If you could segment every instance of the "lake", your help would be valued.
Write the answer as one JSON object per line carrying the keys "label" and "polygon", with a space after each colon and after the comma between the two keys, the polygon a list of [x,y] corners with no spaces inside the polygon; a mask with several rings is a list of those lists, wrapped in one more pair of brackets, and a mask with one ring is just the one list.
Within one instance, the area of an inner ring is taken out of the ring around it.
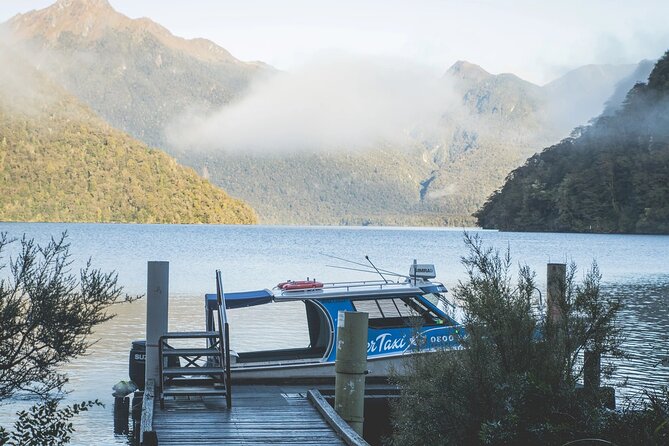
{"label": "lake", "polygon": [[[119,282],[128,294],[145,294],[147,260],[170,261],[170,330],[203,329],[203,293],[215,291],[214,271],[221,269],[226,291],[268,288],[288,279],[299,280],[308,277],[323,281],[353,280],[371,278],[365,273],[332,268],[328,265],[348,266],[328,255],[363,262],[366,254],[380,268],[406,274],[412,261],[435,264],[438,277],[449,289],[465,278],[465,270],[459,259],[466,254],[462,229],[419,228],[324,227],[98,224],[52,224],[0,223],[0,231],[15,237],[27,236],[43,243],[67,230],[75,271],[91,257],[94,267],[118,272]],[[527,264],[537,272],[538,288],[545,290],[546,262],[576,262],[580,278],[595,259],[603,275],[603,290],[623,296],[626,306],[620,317],[626,339],[624,347],[629,355],[615,375],[615,382],[624,384],[617,395],[634,395],[644,388],[668,383],[669,368],[660,362],[669,355],[669,236],[568,234],[546,233],[506,233],[472,229],[487,245],[504,250],[510,248],[514,262]],[[99,398],[106,406],[81,415],[75,422],[77,430],[72,444],[118,445],[128,443],[126,436],[113,436],[111,387],[120,380],[127,379],[128,356],[131,340],[144,338],[145,302],[140,300],[132,304],[119,305],[114,310],[118,317],[96,329],[95,338],[99,340],[86,355],[64,367],[70,377],[68,401]],[[292,304],[283,304],[270,314],[257,308],[230,311],[232,347],[240,351],[256,348],[274,348],[306,345],[306,327],[291,321]],[[7,426],[18,408],[28,405],[28,400],[0,406],[0,425]]]}

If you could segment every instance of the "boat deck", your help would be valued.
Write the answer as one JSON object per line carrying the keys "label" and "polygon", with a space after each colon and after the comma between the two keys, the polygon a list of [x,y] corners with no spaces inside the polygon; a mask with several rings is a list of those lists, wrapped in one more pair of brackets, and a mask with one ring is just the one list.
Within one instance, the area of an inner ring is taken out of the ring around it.
{"label": "boat deck", "polygon": [[156,401],[153,414],[153,429],[157,435],[159,445],[203,446],[209,444],[242,445],[343,445],[347,444],[307,398],[307,389],[303,387],[260,385],[239,385],[234,387],[232,408],[227,410],[224,398],[210,398],[206,397],[167,399],[163,410]]}

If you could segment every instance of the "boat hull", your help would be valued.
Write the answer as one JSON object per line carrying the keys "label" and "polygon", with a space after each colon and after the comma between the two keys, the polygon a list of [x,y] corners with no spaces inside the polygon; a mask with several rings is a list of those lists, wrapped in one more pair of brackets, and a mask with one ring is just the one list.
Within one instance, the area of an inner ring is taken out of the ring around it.
{"label": "boat hull", "polygon": [[[231,368],[232,379],[234,383],[268,382],[303,383],[318,383],[329,382],[334,383],[335,377],[335,363],[322,361],[305,361],[303,362],[293,362],[252,364],[233,364]],[[423,353],[407,353],[403,354],[369,357],[367,363],[367,369],[366,382],[386,382],[394,374],[404,374],[408,360],[414,355]]]}

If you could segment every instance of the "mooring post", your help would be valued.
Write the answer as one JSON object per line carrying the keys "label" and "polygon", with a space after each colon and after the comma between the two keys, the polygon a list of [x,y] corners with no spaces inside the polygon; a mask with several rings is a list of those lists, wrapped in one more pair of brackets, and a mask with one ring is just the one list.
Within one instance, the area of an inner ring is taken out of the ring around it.
{"label": "mooring post", "polygon": [[367,348],[368,314],[363,312],[339,311],[338,316],[336,358],[335,368],[336,372],[335,383],[335,410],[359,435],[363,436],[365,377],[367,366]]}
{"label": "mooring post", "polygon": [[114,434],[118,435],[123,434],[127,434],[129,431],[128,427],[129,407],[130,399],[127,397],[114,397]]}
{"label": "mooring post", "polygon": [[146,351],[145,374],[145,383],[151,380],[156,383],[160,383],[159,350],[159,345],[160,337],[164,335],[168,329],[168,306],[169,284],[169,262],[165,261],[149,261],[147,269],[147,296],[146,329]]}
{"label": "mooring post", "polygon": [[143,398],[143,391],[136,391],[133,395],[131,406],[131,414],[132,422],[133,436],[135,443],[139,443],[139,436],[141,417]]}
{"label": "mooring post", "polygon": [[[547,267],[547,308],[548,318],[555,324],[559,324],[563,318],[562,309],[562,305],[566,297],[566,264],[549,263]],[[599,389],[601,382],[600,378],[601,370],[601,356],[599,352],[586,349],[584,353],[583,373],[584,387],[588,389]]]}
{"label": "mooring post", "polygon": [[547,266],[547,316],[553,323],[558,324],[562,319],[562,306],[566,298],[566,264],[550,263]]}
{"label": "mooring post", "polygon": [[599,389],[601,384],[601,355],[598,351],[588,350],[584,350],[584,362],[583,377],[584,387],[588,389]]}

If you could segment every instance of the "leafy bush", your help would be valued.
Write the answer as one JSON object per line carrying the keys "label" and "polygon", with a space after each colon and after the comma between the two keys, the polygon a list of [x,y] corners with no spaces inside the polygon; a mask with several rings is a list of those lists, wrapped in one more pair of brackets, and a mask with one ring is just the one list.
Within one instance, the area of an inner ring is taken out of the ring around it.
{"label": "leafy bush", "polygon": [[401,398],[393,409],[394,430],[392,443],[398,445],[447,444],[558,444],[602,432],[606,414],[599,391],[579,389],[576,382],[583,376],[583,364],[578,359],[585,349],[612,357],[620,356],[620,336],[614,320],[621,306],[619,299],[603,296],[599,291],[600,274],[595,263],[580,286],[575,283],[576,266],[569,268],[565,282],[558,284],[563,296],[555,302],[561,317],[552,319],[545,317],[545,307],[536,298],[535,275],[527,266],[521,266],[515,281],[511,273],[512,261],[508,249],[505,255],[484,246],[478,237],[464,236],[470,253],[461,260],[467,269],[468,281],[459,284],[452,292],[465,311],[463,351],[444,351],[415,357],[407,365],[409,374],[395,378],[402,388]]}

